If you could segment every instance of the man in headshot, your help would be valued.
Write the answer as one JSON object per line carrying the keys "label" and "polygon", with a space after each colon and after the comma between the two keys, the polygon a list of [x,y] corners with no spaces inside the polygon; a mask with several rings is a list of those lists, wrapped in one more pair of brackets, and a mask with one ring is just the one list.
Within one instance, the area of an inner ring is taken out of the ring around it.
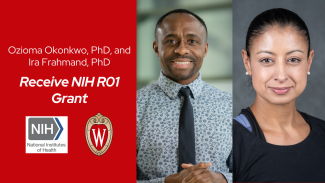
{"label": "man in headshot", "polygon": [[176,9],[165,14],[158,20],[155,31],[155,40],[153,44],[153,49],[158,57],[162,71],[157,81],[137,91],[137,182],[164,182],[168,183],[195,182],[232,182],[232,174],[229,170],[229,157],[232,147],[232,98],[230,94],[219,90],[202,81],[199,71],[203,63],[204,58],[208,52],[207,29],[204,21],[194,13],[183,9]]}

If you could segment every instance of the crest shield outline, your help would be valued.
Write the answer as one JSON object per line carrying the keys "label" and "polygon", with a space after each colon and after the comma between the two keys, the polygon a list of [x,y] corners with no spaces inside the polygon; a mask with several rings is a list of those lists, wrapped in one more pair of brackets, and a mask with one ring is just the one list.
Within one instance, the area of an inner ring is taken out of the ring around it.
{"label": "crest shield outline", "polygon": [[[113,129],[112,124],[109,118],[105,116],[104,116],[100,113],[98,113],[98,114],[89,118],[86,124],[85,133],[87,144],[89,148],[95,155],[100,156],[107,152],[108,148],[109,149],[112,139],[113,133]],[[99,150],[97,150],[93,143],[91,139],[91,129],[93,125],[105,125],[107,129],[107,139],[103,147]]]}

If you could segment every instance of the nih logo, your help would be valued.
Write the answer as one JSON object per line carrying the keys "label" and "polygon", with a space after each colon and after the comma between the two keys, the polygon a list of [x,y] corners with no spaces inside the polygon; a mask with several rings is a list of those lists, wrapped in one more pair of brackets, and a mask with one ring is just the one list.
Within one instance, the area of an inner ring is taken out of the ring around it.
{"label": "nih logo", "polygon": [[25,145],[26,153],[68,153],[68,116],[26,116],[26,128]]}
{"label": "nih logo", "polygon": [[61,134],[64,129],[61,124],[58,118],[56,117],[52,117],[54,118],[29,118],[28,121],[28,139],[31,140],[58,140]]}

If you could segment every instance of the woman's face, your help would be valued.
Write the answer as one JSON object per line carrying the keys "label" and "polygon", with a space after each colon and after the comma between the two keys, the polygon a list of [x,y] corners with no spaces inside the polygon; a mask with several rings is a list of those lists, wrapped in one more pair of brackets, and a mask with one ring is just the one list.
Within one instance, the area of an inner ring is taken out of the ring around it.
{"label": "woman's face", "polygon": [[242,52],[245,66],[247,71],[252,77],[252,83],[258,98],[261,98],[273,104],[287,104],[294,100],[302,93],[306,86],[307,80],[307,71],[308,73],[312,62],[314,51],[311,49],[309,58],[307,58],[308,50],[308,44],[304,36],[296,31],[293,27],[289,26],[283,27],[273,26],[268,28],[265,32],[254,39],[249,49],[250,53],[250,58],[244,49]]}

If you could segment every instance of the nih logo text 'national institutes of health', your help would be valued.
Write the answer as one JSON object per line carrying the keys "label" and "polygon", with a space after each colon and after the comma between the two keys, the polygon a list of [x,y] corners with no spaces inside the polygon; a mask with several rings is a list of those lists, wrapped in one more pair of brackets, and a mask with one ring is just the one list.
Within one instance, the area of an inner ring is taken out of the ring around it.
{"label": "nih logo text 'national institutes of health'", "polygon": [[26,117],[26,153],[67,153],[68,146],[67,142],[68,136],[68,127],[67,123],[68,121],[66,116],[62,117],[62,116],[56,116],[51,117],[49,116],[37,116],[31,117]]}

